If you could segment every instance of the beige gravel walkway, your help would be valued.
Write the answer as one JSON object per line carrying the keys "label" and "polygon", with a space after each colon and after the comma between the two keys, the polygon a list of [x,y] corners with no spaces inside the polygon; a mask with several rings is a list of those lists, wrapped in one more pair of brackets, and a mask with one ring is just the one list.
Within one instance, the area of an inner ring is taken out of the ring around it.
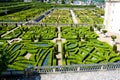
{"label": "beige gravel walkway", "polygon": [[61,33],[60,35],[61,31],[61,30],[60,26],[57,27],[58,31],[58,38],[54,38],[52,41],[52,42],[57,43],[58,47],[58,54],[56,56],[58,60],[58,65],[62,65],[62,42],[63,44],[66,40],[62,38],[61,37]]}
{"label": "beige gravel walkway", "polygon": [[24,57],[27,59],[29,59],[31,56],[30,52],[29,54],[28,52]]}
{"label": "beige gravel walkway", "polygon": [[70,10],[72,17],[72,21],[73,19],[74,24],[78,24],[78,22],[74,13],[73,10]]}

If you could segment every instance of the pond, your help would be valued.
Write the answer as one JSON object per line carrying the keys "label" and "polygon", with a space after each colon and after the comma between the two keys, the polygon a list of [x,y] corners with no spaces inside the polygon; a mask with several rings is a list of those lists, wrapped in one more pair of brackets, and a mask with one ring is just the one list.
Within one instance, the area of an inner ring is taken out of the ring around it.
{"label": "pond", "polygon": [[75,43],[72,43],[67,45],[68,47],[69,48],[75,46]]}
{"label": "pond", "polygon": [[34,20],[34,21],[38,22],[44,18],[45,16],[46,15],[42,15],[40,16]]}
{"label": "pond", "polygon": [[12,49],[15,50],[21,45],[18,44]]}
{"label": "pond", "polygon": [[48,61],[50,54],[51,53],[48,53],[43,62],[42,66],[48,66]]}
{"label": "pond", "polygon": [[40,46],[43,47],[41,46],[46,47],[50,45],[47,43],[40,43],[42,44],[39,43],[34,45]]}

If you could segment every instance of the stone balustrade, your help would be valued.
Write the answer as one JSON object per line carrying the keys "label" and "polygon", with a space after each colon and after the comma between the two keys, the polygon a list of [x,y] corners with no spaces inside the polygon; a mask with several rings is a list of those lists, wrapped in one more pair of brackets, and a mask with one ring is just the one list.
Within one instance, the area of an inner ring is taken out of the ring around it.
{"label": "stone balustrade", "polygon": [[88,64],[74,65],[60,66],[48,66],[36,67],[35,66],[34,71],[37,71],[39,73],[60,73],[75,72],[83,72],[96,71],[111,70],[120,69],[120,63],[106,63],[104,64]]}

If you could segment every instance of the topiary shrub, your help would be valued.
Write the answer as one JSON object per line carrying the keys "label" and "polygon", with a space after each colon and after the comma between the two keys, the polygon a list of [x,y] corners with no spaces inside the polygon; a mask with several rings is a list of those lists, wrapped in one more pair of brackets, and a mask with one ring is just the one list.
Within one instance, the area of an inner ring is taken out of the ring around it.
{"label": "topiary shrub", "polygon": [[97,28],[97,24],[94,24],[94,28]]}
{"label": "topiary shrub", "polygon": [[113,50],[116,54],[117,52],[117,45],[115,43],[113,46]]}
{"label": "topiary shrub", "polygon": [[42,37],[39,33],[38,41],[40,42],[42,39]]}
{"label": "topiary shrub", "polygon": [[107,32],[107,30],[102,30],[102,33],[105,35]]}
{"label": "topiary shrub", "polygon": [[111,36],[113,42],[114,41],[116,40],[114,39],[118,38],[114,35]]}
{"label": "topiary shrub", "polygon": [[85,41],[89,41],[87,34],[85,37]]}
{"label": "topiary shrub", "polygon": [[101,31],[101,27],[99,26],[97,26],[97,30],[100,32]]}
{"label": "topiary shrub", "polygon": [[2,27],[0,27],[0,30],[2,30]]}
{"label": "topiary shrub", "polygon": [[90,31],[94,31],[94,29],[91,25],[90,27]]}

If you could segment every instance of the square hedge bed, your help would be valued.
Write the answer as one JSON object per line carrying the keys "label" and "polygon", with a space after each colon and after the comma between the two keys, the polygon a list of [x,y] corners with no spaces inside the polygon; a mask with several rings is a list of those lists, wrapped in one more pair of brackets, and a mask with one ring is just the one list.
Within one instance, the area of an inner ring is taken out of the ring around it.
{"label": "square hedge bed", "polygon": [[62,44],[63,50],[62,48],[63,53],[62,51],[63,59],[63,65],[81,64],[88,64],[99,63],[118,62],[120,61],[120,58],[118,54],[114,51],[113,52],[113,47],[108,44],[109,43],[103,42],[102,42],[96,39],[99,37],[94,31],[95,30],[91,30],[91,27],[86,27],[80,26],[82,27],[62,27],[61,30],[61,34],[62,38],[66,38],[66,42]]}
{"label": "square hedge bed", "polygon": [[7,44],[7,42],[3,45],[2,43],[2,47],[4,48],[5,55],[7,66],[8,68],[18,70],[23,70],[31,65],[34,66],[51,66],[56,65],[56,60],[55,56],[57,51],[56,44],[53,43],[49,41],[38,42],[22,41],[23,42],[16,43],[10,44],[12,45]]}
{"label": "square hedge bed", "polygon": [[93,40],[85,41],[71,40],[67,40],[66,43],[65,43],[61,46],[63,46],[63,65],[67,65],[78,64],[91,64],[96,63],[94,64],[102,63],[106,63],[111,62],[111,63],[115,62],[119,62],[120,60],[120,58],[118,54],[114,52],[112,46],[111,47],[108,43],[99,41],[100,40],[91,39]]}

